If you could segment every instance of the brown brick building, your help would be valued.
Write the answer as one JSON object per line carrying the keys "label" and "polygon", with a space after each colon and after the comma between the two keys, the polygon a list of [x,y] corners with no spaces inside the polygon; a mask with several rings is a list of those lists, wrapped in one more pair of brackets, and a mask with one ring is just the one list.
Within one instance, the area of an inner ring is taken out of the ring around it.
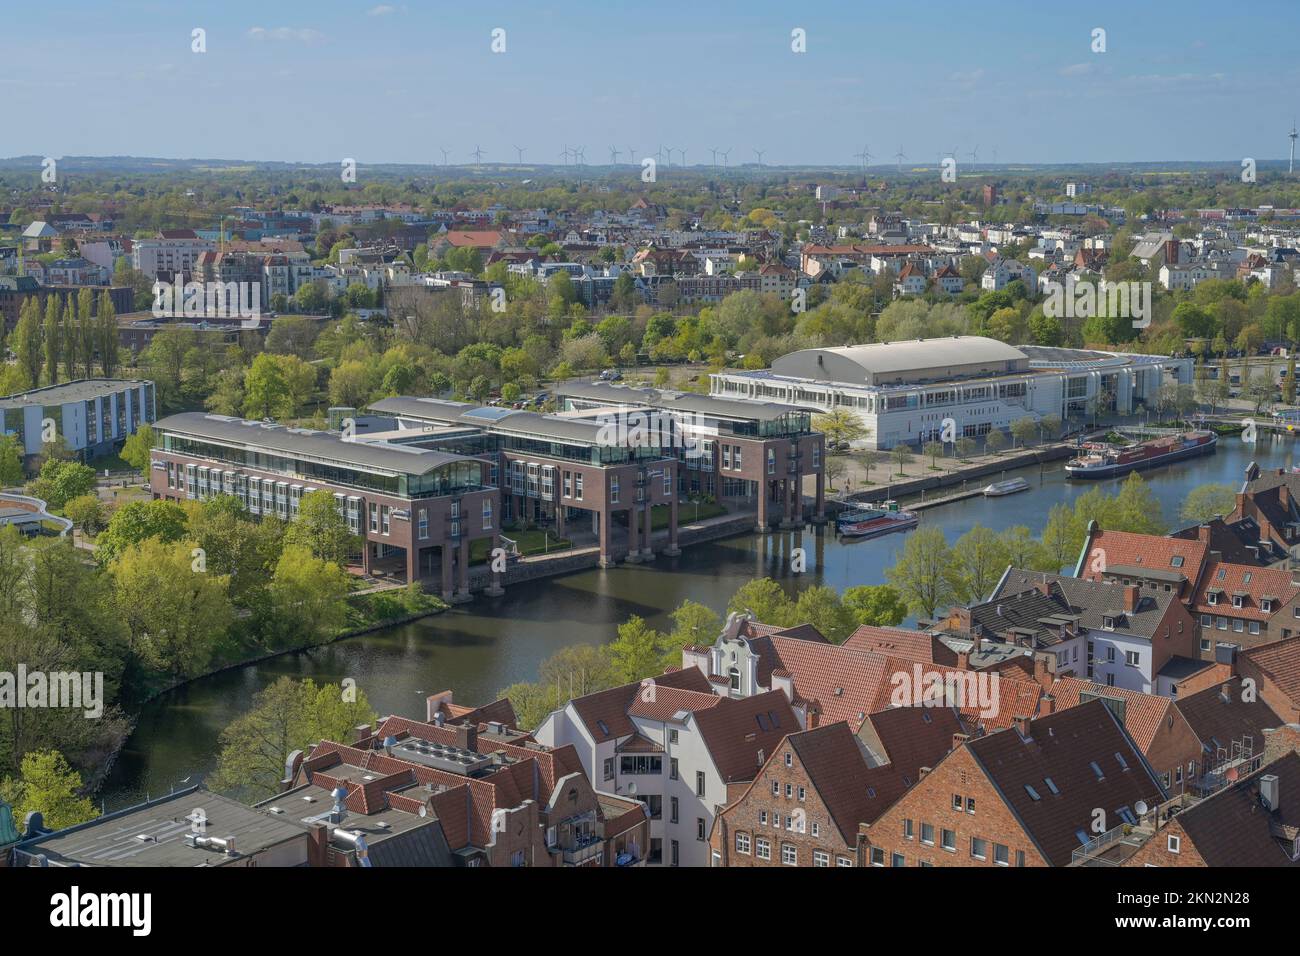
{"label": "brown brick building", "polygon": [[1077,848],[1136,817],[1139,801],[1153,807],[1165,799],[1157,777],[1109,707],[1096,700],[1033,721],[1019,720],[1014,728],[978,737],[953,750],[873,823],[860,828],[868,864],[875,866],[1069,866]]}

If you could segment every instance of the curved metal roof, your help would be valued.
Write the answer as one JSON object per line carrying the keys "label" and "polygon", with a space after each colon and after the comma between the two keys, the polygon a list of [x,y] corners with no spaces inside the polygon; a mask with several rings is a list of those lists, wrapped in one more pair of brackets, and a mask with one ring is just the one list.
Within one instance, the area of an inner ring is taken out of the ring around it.
{"label": "curved metal roof", "polygon": [[1021,350],[994,339],[980,336],[954,336],[939,338],[826,348],[800,350],[777,359],[771,364],[774,373],[828,381],[871,382],[875,377],[904,374],[916,370],[954,368],[992,363],[1023,362],[1028,358]]}

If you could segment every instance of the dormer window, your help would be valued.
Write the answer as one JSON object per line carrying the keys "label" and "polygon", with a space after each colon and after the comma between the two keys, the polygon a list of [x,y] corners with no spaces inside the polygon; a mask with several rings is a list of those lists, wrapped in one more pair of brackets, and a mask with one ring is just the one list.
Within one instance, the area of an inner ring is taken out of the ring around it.
{"label": "dormer window", "polygon": [[1210,605],[1217,605],[1217,593],[1213,591],[1207,592],[1207,603]]}
{"label": "dormer window", "polygon": [[1261,600],[1261,610],[1266,613],[1271,613],[1272,609],[1272,601],[1268,599]]}
{"label": "dormer window", "polygon": [[1111,616],[1103,616],[1103,629],[1108,630],[1114,630],[1115,626],[1115,618]]}
{"label": "dormer window", "polygon": [[1239,608],[1243,607],[1243,599],[1241,595],[1234,595],[1232,598],[1232,603],[1234,608]]}

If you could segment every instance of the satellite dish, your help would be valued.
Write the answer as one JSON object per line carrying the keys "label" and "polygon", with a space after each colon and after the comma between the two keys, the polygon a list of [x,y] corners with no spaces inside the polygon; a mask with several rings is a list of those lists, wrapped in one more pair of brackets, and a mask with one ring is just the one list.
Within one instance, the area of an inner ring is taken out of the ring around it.
{"label": "satellite dish", "polygon": [[637,791],[637,786],[635,782],[632,782],[628,784],[627,790],[630,795],[635,795]]}
{"label": "satellite dish", "polygon": [[1145,815],[1148,811],[1148,806],[1145,801],[1138,800],[1135,806],[1135,810],[1138,815]]}

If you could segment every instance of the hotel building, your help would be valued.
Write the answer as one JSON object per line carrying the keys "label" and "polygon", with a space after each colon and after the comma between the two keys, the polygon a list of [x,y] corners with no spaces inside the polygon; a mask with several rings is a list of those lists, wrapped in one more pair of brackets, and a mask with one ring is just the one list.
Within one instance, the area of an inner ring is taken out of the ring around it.
{"label": "hotel building", "polygon": [[757,530],[766,531],[774,518],[783,528],[802,524],[805,514],[803,499],[805,484],[811,485],[813,522],[825,521],[824,435],[811,429],[811,412],[785,404],[739,400],[595,382],[558,384],[554,392],[563,414],[602,421],[621,420],[636,412],[672,421],[685,440],[678,449],[679,495],[711,497],[735,507],[756,510]]}
{"label": "hotel building", "polygon": [[470,548],[473,541],[485,539],[497,547],[499,522],[498,492],[489,479],[487,464],[477,458],[373,438],[346,440],[338,434],[200,413],[181,413],[157,422],[150,481],[153,497],[178,501],[203,500],[221,494],[237,496],[252,515],[271,515],[286,521],[296,517],[302,496],[317,489],[331,492],[351,531],[362,539],[361,565],[366,574],[376,570],[404,572],[407,580],[439,579],[444,600],[468,600]]}

